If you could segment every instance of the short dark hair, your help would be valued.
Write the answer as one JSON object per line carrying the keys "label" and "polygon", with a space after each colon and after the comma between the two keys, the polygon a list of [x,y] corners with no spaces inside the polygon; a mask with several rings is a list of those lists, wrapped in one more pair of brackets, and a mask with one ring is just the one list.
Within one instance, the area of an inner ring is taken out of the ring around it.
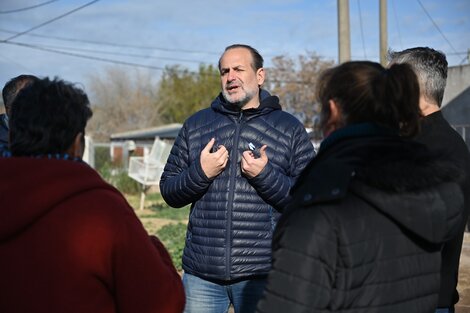
{"label": "short dark hair", "polygon": [[[261,68],[263,68],[264,60],[260,53],[254,48],[248,45],[244,44],[232,44],[234,45],[227,46],[224,51],[224,53],[229,50],[239,48],[243,48],[249,50],[250,53],[252,57],[252,61],[251,65],[254,70],[256,71]],[[223,54],[222,55],[219,59],[218,66],[220,72],[221,66],[221,61]]]}
{"label": "short dark hair", "polygon": [[3,102],[8,115],[11,109],[11,105],[13,101],[21,89],[38,80],[37,76],[23,74],[13,78],[8,81],[4,86],[2,90],[2,94]]}
{"label": "short dark hair", "polygon": [[324,127],[330,116],[329,100],[335,100],[341,112],[343,126],[358,123],[370,122],[397,131],[404,136],[414,136],[419,130],[419,120],[421,116],[419,105],[419,85],[415,74],[410,66],[406,64],[394,64],[387,70],[378,63],[367,61],[350,61],[325,71],[319,77],[316,89],[316,94],[321,107],[320,125]]}
{"label": "short dark hair", "polygon": [[418,77],[421,88],[421,92],[425,99],[436,104],[440,107],[442,103],[443,98],[446,85],[448,65],[445,54],[441,52],[428,47],[416,47],[397,52],[389,51],[388,56],[389,62],[394,63],[407,63],[412,67]]}
{"label": "short dark hair", "polygon": [[87,122],[92,115],[87,94],[72,84],[56,78],[52,80],[46,78],[37,80],[23,89],[13,101],[12,112],[10,120],[10,148],[13,156],[26,156],[46,154],[65,153],[72,145],[78,133],[84,134]]}

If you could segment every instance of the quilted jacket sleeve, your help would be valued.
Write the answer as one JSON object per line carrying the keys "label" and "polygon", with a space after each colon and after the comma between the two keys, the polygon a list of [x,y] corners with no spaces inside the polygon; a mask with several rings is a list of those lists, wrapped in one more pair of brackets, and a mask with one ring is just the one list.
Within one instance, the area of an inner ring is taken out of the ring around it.
{"label": "quilted jacket sleeve", "polygon": [[268,277],[268,281],[263,297],[258,304],[258,313],[278,313],[323,312],[330,311],[330,306],[332,299],[332,292],[335,281],[335,268],[337,261],[337,246],[334,228],[331,221],[319,210],[312,210],[301,208],[290,214],[288,220],[283,216],[278,225],[273,242],[273,265]]}
{"label": "quilted jacket sleeve", "polygon": [[205,174],[202,169],[199,158],[191,162],[189,159],[189,150],[186,133],[186,129],[184,126],[176,139],[164,169],[160,182],[160,191],[165,201],[172,207],[182,207],[196,201],[203,195],[212,182]]}
{"label": "quilted jacket sleeve", "polygon": [[313,146],[305,129],[299,123],[299,126],[295,128],[292,139],[290,160],[287,171],[288,175],[283,174],[283,173],[269,162],[258,176],[251,179],[249,181],[265,201],[279,211],[282,212],[284,208],[290,201],[290,190],[303,170],[314,156],[315,154]]}

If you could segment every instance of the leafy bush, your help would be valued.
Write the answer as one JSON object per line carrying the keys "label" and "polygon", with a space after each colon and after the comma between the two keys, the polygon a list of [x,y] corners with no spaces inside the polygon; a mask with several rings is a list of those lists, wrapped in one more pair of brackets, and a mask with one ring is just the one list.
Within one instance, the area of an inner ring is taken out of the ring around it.
{"label": "leafy bush", "polygon": [[109,147],[105,146],[99,146],[95,145],[94,150],[94,152],[95,168],[101,173],[103,169],[103,167],[108,167],[109,169],[109,165],[111,162],[111,158],[109,150]]}
{"label": "leafy bush", "polygon": [[187,220],[189,216],[189,211],[190,207],[189,205],[182,208],[173,208],[167,205],[163,199],[160,194],[156,194],[160,197],[155,200],[149,200],[150,205],[147,207],[155,213],[155,217],[168,219],[175,220]]}
{"label": "leafy bush", "polygon": [[138,182],[133,179],[129,177],[127,171],[121,168],[114,167],[111,163],[107,162],[100,166],[97,170],[101,174],[102,178],[115,187],[121,192],[125,194],[136,194],[140,192],[142,187]]}
{"label": "leafy bush", "polygon": [[164,226],[157,231],[157,235],[163,243],[169,252],[172,258],[173,263],[179,272],[182,270],[182,259],[183,251],[185,243],[186,229],[186,225],[182,223],[176,224],[169,224]]}
{"label": "leafy bush", "polygon": [[120,190],[122,193],[133,194],[139,193],[141,191],[142,187],[137,181],[129,177],[127,171],[121,171],[117,171],[119,172],[113,176],[114,184],[118,190]]}

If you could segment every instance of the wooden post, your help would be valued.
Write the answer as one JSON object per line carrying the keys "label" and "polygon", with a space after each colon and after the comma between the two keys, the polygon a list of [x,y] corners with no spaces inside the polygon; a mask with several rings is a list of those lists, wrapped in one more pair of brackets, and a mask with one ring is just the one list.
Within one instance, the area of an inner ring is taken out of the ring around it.
{"label": "wooden post", "polygon": [[349,10],[349,0],[337,0],[338,12],[338,33],[339,55],[338,62],[341,63],[351,60],[350,43],[350,33]]}
{"label": "wooden post", "polygon": [[388,41],[387,30],[387,0],[380,0],[380,54],[380,62],[382,66],[386,66],[387,64]]}

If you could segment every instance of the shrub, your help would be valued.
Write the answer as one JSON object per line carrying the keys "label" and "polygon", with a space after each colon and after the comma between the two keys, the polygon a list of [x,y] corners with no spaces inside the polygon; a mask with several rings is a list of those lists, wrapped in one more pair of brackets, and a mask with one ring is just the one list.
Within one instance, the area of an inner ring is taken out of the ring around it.
{"label": "shrub", "polygon": [[114,167],[111,163],[106,162],[100,166],[97,170],[100,174],[104,180],[115,187],[121,192],[125,194],[136,194],[140,192],[142,187],[138,182],[133,179],[129,177],[127,171],[121,168]]}
{"label": "shrub", "polygon": [[129,194],[134,194],[139,193],[142,189],[142,187],[140,183],[139,183],[135,180],[129,177],[127,171],[122,171],[122,170],[117,172],[113,177],[115,187],[121,191],[122,193]]}
{"label": "shrub", "polygon": [[105,146],[99,146],[95,145],[94,148],[94,153],[95,167],[101,174],[103,167],[108,167],[111,162],[111,155],[110,157],[109,147]]}
{"label": "shrub", "polygon": [[164,226],[157,231],[157,235],[163,243],[169,252],[172,258],[173,263],[179,272],[182,270],[182,259],[183,251],[185,243],[186,229],[186,225],[182,223],[176,224],[169,224]]}
{"label": "shrub", "polygon": [[156,217],[174,220],[179,220],[184,221],[188,219],[189,215],[190,204],[182,208],[173,208],[167,205],[160,193],[154,193],[147,196],[147,201],[150,205],[147,207],[154,212]]}

